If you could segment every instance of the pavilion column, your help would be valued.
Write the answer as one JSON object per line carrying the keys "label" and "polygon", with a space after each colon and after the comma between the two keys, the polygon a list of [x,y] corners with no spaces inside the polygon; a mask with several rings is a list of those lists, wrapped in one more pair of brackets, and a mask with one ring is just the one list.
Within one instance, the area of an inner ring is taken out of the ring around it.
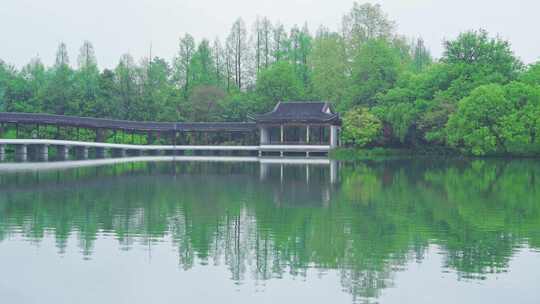
{"label": "pavilion column", "polygon": [[284,143],[284,125],[280,125],[280,142],[283,143]]}
{"label": "pavilion column", "polygon": [[15,157],[17,161],[26,161],[27,159],[27,154],[28,150],[27,149],[27,145],[15,145]]}
{"label": "pavilion column", "polygon": [[260,129],[260,143],[261,145],[270,143],[269,142],[269,134],[268,127],[261,126]]}
{"label": "pavilion column", "polygon": [[64,145],[61,145],[57,146],[57,157],[62,160],[66,160],[69,159],[69,146]]}
{"label": "pavilion column", "polygon": [[151,131],[149,131],[147,135],[147,144],[150,145],[154,144],[155,138],[154,133]]}
{"label": "pavilion column", "polygon": [[126,153],[127,154],[125,149],[120,148],[116,148],[114,149],[113,150],[113,156],[116,157],[126,157]]}
{"label": "pavilion column", "polygon": [[48,160],[48,145],[38,145],[36,150],[38,159],[41,160]]}
{"label": "pavilion column", "polygon": [[5,147],[4,145],[0,145],[0,161],[3,161],[5,158]]}
{"label": "pavilion column", "polygon": [[84,146],[77,146],[75,149],[77,158],[80,159],[87,159],[88,157],[88,147]]}
{"label": "pavilion column", "polygon": [[105,158],[106,156],[106,151],[104,147],[97,147],[96,146],[95,151],[96,158]]}
{"label": "pavilion column", "polygon": [[310,126],[308,125],[306,125],[306,143],[308,143],[309,145],[310,139]]}
{"label": "pavilion column", "polygon": [[97,142],[105,142],[106,136],[106,130],[102,129],[96,129],[95,131],[96,137],[95,135],[96,141]]}
{"label": "pavilion column", "polygon": [[333,148],[337,147],[338,133],[337,135],[338,127],[339,126],[331,125],[330,128],[330,147]]}

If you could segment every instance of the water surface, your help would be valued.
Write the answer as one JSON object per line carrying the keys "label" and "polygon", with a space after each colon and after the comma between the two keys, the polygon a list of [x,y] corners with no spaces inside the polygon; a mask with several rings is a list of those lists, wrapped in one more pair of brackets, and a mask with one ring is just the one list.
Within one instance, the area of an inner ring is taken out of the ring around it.
{"label": "water surface", "polygon": [[532,160],[459,160],[421,159],[309,164],[264,164],[252,160],[244,162],[136,162],[61,169],[34,170],[33,165],[18,169],[0,167],[0,303],[277,303],[515,303],[540,303],[540,162]]}

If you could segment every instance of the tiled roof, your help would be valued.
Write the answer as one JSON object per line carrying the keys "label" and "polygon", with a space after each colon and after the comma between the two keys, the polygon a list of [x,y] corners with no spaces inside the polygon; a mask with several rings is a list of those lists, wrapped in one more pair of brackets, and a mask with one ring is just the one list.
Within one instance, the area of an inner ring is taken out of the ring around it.
{"label": "tiled roof", "polygon": [[339,122],[339,115],[335,113],[328,102],[279,102],[273,110],[273,111],[263,114],[257,115],[253,115],[252,119],[259,123],[286,122],[318,122],[320,123]]}

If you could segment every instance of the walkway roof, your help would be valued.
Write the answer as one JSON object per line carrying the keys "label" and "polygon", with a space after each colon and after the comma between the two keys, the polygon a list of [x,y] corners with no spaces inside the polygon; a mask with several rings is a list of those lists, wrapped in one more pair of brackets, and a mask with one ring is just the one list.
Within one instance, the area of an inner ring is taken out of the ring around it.
{"label": "walkway roof", "polygon": [[183,131],[236,131],[243,132],[254,131],[256,127],[255,123],[245,122],[207,122],[187,123],[183,122],[179,123],[171,122],[139,122],[131,121],[93,118],[58,115],[31,113],[14,113],[0,112],[0,123],[7,123],[55,125],[97,129],[113,129],[139,132],[156,131],[164,132]]}

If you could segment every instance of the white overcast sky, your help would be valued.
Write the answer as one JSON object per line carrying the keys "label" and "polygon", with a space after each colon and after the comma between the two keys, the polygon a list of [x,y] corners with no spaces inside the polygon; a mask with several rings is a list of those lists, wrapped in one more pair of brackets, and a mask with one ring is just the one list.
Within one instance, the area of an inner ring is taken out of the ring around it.
{"label": "white overcast sky", "polygon": [[[205,37],[212,39],[217,36],[225,37],[233,21],[238,17],[242,17],[250,29],[256,16],[266,16],[287,26],[307,22],[313,31],[322,24],[337,30],[343,14],[350,10],[354,1],[346,0],[128,0],[0,0],[0,59],[20,67],[38,54],[47,65],[53,64],[55,51],[59,42],[63,41],[68,44],[72,65],[76,60],[78,49],[84,40],[90,40],[94,44],[100,67],[114,67],[122,54],[129,52],[137,59],[147,55],[151,43],[153,47],[153,54],[170,60],[176,52],[179,37],[187,32],[199,40]],[[526,64],[540,60],[540,0],[378,0],[370,3],[380,3],[389,17],[397,22],[399,33],[411,37],[422,36],[436,58],[442,54],[442,40],[454,38],[462,30],[485,28],[492,34],[510,40],[513,50]]]}

